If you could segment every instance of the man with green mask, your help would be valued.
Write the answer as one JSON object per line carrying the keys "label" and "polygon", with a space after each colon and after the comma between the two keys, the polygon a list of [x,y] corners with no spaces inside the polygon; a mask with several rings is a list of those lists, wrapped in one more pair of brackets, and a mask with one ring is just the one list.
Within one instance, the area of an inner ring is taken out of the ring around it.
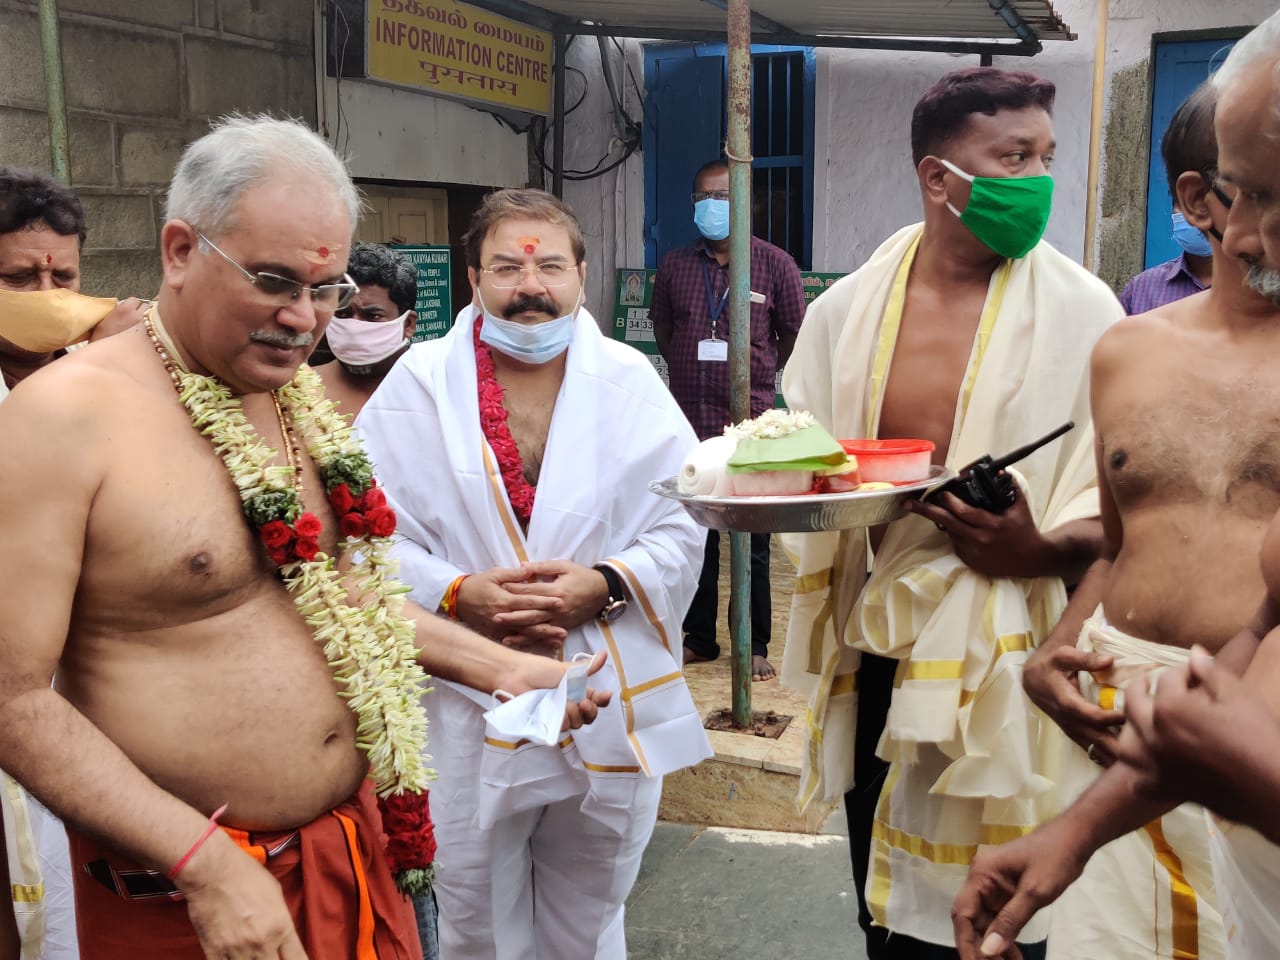
{"label": "man with green mask", "polygon": [[[1003,454],[1073,419],[1077,428],[1017,465],[1017,500],[1003,513],[987,512],[947,494],[935,503],[911,502],[908,516],[882,528],[797,536],[798,576],[782,670],[782,680],[808,694],[811,720],[801,786],[801,802],[844,797],[868,958],[954,958],[950,906],[977,849],[1028,829],[1052,811],[1051,785],[1038,762],[1039,721],[1020,689],[1021,664],[1064,609],[1067,589],[1096,558],[1102,539],[1089,423],[1087,369],[1091,345],[1123,312],[1109,289],[1042,240],[1053,196],[1053,84],[1029,73],[975,67],[946,75],[925,93],[913,111],[911,141],[925,218],[888,239],[859,270],[835,284],[810,307],[782,383],[789,407],[809,410],[837,437],[921,438],[934,443],[934,462],[958,469],[986,453]],[[1024,957],[1043,957],[1043,927],[1028,929]]]}

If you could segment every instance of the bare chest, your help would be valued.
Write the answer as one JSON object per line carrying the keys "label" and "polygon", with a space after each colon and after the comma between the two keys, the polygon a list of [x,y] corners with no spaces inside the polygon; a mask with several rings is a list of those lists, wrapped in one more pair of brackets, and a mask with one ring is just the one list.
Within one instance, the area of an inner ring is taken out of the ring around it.
{"label": "bare chest", "polygon": [[504,405],[508,413],[508,426],[523,460],[525,479],[531,484],[536,485],[540,474],[560,384],[530,379],[521,379],[504,385]]}
{"label": "bare chest", "polygon": [[[239,495],[221,458],[176,408],[172,415],[142,418],[121,434],[114,445],[115,459],[90,513],[77,600],[78,611],[98,625],[133,631],[201,619],[238,607],[252,594],[278,581],[258,536],[245,517]],[[331,555],[336,548],[336,524],[324,498],[317,470],[305,454],[301,458],[304,509],[316,514],[323,523],[320,548]],[[269,434],[259,436],[268,446],[280,447],[280,441]]]}
{"label": "bare chest", "polygon": [[936,446],[935,463],[945,460],[954,424],[958,401],[964,384],[986,293],[958,297],[954,302],[945,303],[933,295],[909,295],[904,310],[883,396],[879,432],[880,437],[911,437],[931,440]]}
{"label": "bare chest", "polygon": [[1197,364],[1185,357],[1135,364],[1135,373],[1097,393],[1095,419],[1102,446],[1103,469],[1115,500],[1122,512],[1147,505],[1198,503],[1252,519],[1266,519],[1280,507],[1280,387],[1261,370],[1236,367],[1221,368],[1211,360]]}

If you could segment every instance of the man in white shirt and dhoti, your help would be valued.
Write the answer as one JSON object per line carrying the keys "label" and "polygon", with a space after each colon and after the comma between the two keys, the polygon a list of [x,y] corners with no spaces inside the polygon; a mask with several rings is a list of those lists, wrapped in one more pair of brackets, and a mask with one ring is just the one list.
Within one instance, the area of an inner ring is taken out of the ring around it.
{"label": "man in white shirt and dhoti", "polygon": [[[1039,723],[1021,691],[1021,665],[1065,608],[1066,588],[1095,560],[1101,539],[1088,412],[1087,357],[1093,342],[1123,311],[1106,286],[1040,239],[1050,213],[1054,86],[1031,74],[976,67],[946,75],[921,98],[912,120],[912,148],[924,205],[924,221],[889,238],[862,268],[836,284],[810,307],[782,384],[789,407],[809,410],[837,437],[921,438],[935,444],[935,462],[958,468],[987,453],[1002,454],[1074,419],[1076,430],[1017,465],[1017,500],[1005,513],[987,512],[946,494],[937,504],[911,504],[912,515],[882,528],[804,535],[792,543],[800,561],[782,677],[810,697],[801,802],[844,796],[869,958],[954,957],[949,910],[977,849],[1022,834],[1049,813],[1052,791],[1038,764]],[[1044,939],[1043,927],[1029,932],[1028,941]]]}
{"label": "man in white shirt and dhoti", "polygon": [[[1119,326],[1100,343],[1093,359],[1100,465],[1108,486],[1103,515],[1119,552],[1111,569],[1092,574],[1082,585],[1078,607],[1086,607],[1100,580],[1104,615],[1087,624],[1119,674],[1127,658],[1138,675],[1123,688],[1126,724],[1117,738],[1078,722],[1089,712],[1066,696],[1057,705],[1078,737],[1096,737],[1092,753],[1118,759],[1065,813],[1030,835],[979,857],[955,906],[957,942],[964,957],[1013,956],[1009,943],[1033,912],[1061,895],[1103,845],[1141,830],[1156,844],[1158,867],[1188,866],[1188,861],[1158,856],[1176,850],[1163,826],[1182,801],[1201,803],[1222,817],[1198,843],[1208,847],[1229,960],[1274,958],[1280,938],[1280,830],[1273,814],[1280,797],[1280,775],[1272,746],[1280,716],[1280,526],[1276,522],[1276,410],[1280,405],[1271,368],[1280,340],[1280,179],[1274,160],[1274,142],[1280,131],[1275,73],[1280,63],[1280,15],[1274,15],[1236,46],[1213,81],[1217,94],[1218,163],[1208,192],[1198,189],[1196,223],[1216,238],[1213,291]],[[1147,906],[1146,924],[1167,922],[1167,912],[1183,912],[1158,956],[1209,956],[1202,931],[1196,944],[1194,885],[1170,869],[1164,894]],[[1150,668],[1172,646],[1203,644],[1161,669]],[[1245,569],[1251,545],[1261,542],[1261,576]],[[1099,900],[1091,909],[1131,910],[1123,900]],[[1251,621],[1249,604],[1263,586],[1266,595]],[[1106,956],[1137,956],[1117,944],[1106,947]],[[1244,628],[1223,645],[1222,626]],[[1077,950],[1076,957],[1105,948],[1097,943]],[[1216,661],[1202,646],[1221,646]],[[1165,647],[1126,636],[1130,630]]]}
{"label": "man in white shirt and dhoti", "polygon": [[642,354],[604,338],[582,302],[586,251],[575,215],[556,198],[538,190],[502,190],[485,198],[464,241],[474,298],[444,339],[412,347],[364,408],[358,424],[400,519],[402,572],[418,601],[501,642],[561,658],[607,650],[610,659],[592,684],[615,689],[620,708],[603,712],[590,732],[557,737],[547,745],[506,734],[483,716],[492,703],[451,684],[439,684],[426,701],[433,728],[432,810],[439,846],[437,879],[442,957],[459,960],[624,960],[623,906],[655,822],[663,775],[709,756],[709,745],[681,673],[681,622],[696,587],[704,536],[679,506],[648,491],[650,481],[673,475],[697,439],[669,393]]}

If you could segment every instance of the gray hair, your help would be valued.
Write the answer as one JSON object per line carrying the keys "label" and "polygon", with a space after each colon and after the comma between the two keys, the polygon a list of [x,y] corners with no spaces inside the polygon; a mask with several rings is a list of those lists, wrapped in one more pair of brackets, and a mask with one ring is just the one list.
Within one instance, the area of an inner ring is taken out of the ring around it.
{"label": "gray hair", "polygon": [[[1220,94],[1237,82],[1243,74],[1259,64],[1274,64],[1273,73],[1280,80],[1280,10],[1270,16],[1251,31],[1234,46],[1221,67],[1212,77],[1212,83]],[[1274,106],[1280,114],[1280,101]]]}
{"label": "gray hair", "polygon": [[211,132],[189,144],[178,163],[168,192],[165,219],[180,219],[215,237],[226,230],[231,212],[245,191],[264,180],[275,169],[287,170],[292,174],[312,174],[331,183],[339,200],[348,211],[353,232],[359,218],[360,198],[345,164],[327,142],[298,119],[278,119],[264,115],[251,116],[231,115],[214,122]]}

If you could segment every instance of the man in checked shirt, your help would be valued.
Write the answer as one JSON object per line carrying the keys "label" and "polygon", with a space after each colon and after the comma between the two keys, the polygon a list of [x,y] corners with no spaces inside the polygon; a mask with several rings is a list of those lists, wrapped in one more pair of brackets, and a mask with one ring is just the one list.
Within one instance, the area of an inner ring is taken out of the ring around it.
{"label": "man in checked shirt", "polygon": [[[670,389],[701,440],[719,435],[730,420],[727,299],[729,280],[729,169],[724,160],[714,160],[700,167],[693,180],[693,219],[700,236],[692,245],[674,250],[665,257],[657,272],[650,314],[657,346],[668,364]],[[751,417],[757,416],[774,405],[776,375],[789,358],[805,312],[801,274],[788,253],[753,235],[750,254],[751,326]],[[705,558],[697,591],[684,623],[684,663],[712,660],[719,656],[716,625],[718,604],[719,532],[709,529]],[[751,535],[751,585],[752,679],[769,680],[777,674],[766,657],[771,623],[768,534]]]}

